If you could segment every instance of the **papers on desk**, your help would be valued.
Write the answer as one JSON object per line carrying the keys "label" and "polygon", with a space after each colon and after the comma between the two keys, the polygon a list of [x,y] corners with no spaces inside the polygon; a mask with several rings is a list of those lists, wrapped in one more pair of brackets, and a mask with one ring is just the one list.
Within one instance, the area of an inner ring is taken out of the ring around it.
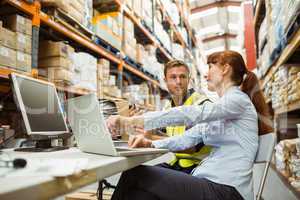
{"label": "papers on desk", "polygon": [[31,160],[27,161],[27,165],[26,168],[17,170],[12,173],[7,174],[7,176],[11,177],[16,176],[44,176],[63,177],[79,173],[85,169],[87,169],[88,163],[88,159],[82,158],[63,159],[61,158],[47,158],[43,159],[39,158],[40,159],[34,158],[36,159],[29,159]]}

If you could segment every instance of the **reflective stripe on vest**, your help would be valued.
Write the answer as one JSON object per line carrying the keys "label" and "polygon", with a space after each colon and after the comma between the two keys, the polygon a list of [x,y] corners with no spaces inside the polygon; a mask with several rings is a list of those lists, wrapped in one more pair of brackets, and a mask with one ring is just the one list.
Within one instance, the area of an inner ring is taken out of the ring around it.
{"label": "reflective stripe on vest", "polygon": [[[182,153],[175,153],[175,159],[168,164],[173,165],[178,161],[178,164],[183,168],[187,168],[192,166],[195,164],[197,164],[210,153],[211,149],[211,147],[207,146],[203,146],[199,151],[192,154]],[[199,105],[208,100],[208,98],[204,95],[202,95],[196,92],[194,92],[184,103],[183,105]],[[166,127],[167,134],[169,137],[184,134],[186,127],[184,126],[173,126],[171,127]],[[164,109],[169,109],[172,107],[170,101],[169,104],[166,105]]]}

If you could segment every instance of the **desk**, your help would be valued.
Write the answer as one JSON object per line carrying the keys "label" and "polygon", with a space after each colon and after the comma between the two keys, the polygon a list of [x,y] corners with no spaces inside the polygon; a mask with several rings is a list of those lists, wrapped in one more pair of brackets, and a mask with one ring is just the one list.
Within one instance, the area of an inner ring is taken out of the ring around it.
{"label": "desk", "polygon": [[156,154],[139,156],[124,158],[126,157],[112,157],[100,155],[84,153],[76,148],[71,148],[67,150],[45,153],[31,153],[8,151],[7,153],[13,158],[25,158],[26,160],[42,158],[57,159],[77,159],[79,158],[88,159],[87,169],[80,174],[57,178],[48,175],[38,176],[31,175],[29,176],[25,174],[21,176],[12,176],[0,177],[0,199],[2,200],[9,199],[7,200],[18,199],[29,199],[33,200],[38,199],[50,199],[73,191],[79,188],[90,184],[115,174],[137,166],[147,161],[151,160],[160,156],[162,154]]}

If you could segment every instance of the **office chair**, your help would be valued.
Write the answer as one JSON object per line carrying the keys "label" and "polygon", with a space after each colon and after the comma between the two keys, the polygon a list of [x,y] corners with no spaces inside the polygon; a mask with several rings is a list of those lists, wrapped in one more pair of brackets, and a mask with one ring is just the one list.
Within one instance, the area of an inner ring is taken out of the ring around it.
{"label": "office chair", "polygon": [[271,133],[260,136],[259,137],[259,145],[255,160],[254,164],[259,164],[263,163],[265,164],[263,173],[262,174],[259,181],[259,186],[258,191],[256,195],[256,200],[261,200],[262,198],[262,194],[267,176],[270,164],[274,149],[276,138],[275,134],[274,133]]}

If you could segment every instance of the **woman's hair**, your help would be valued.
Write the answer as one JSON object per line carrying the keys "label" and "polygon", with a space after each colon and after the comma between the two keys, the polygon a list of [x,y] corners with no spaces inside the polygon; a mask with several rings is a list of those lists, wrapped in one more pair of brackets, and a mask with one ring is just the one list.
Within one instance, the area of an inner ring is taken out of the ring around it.
{"label": "woman's hair", "polygon": [[259,85],[259,81],[257,77],[254,73],[247,70],[243,57],[239,53],[234,51],[226,50],[227,51],[217,52],[209,55],[207,62],[209,64],[217,64],[222,65],[229,64],[232,68],[231,80],[238,86],[240,86],[241,90],[247,94],[251,100],[255,107],[258,115],[258,121],[259,135],[267,134],[273,131],[272,121],[268,106],[265,100],[264,95]]}

